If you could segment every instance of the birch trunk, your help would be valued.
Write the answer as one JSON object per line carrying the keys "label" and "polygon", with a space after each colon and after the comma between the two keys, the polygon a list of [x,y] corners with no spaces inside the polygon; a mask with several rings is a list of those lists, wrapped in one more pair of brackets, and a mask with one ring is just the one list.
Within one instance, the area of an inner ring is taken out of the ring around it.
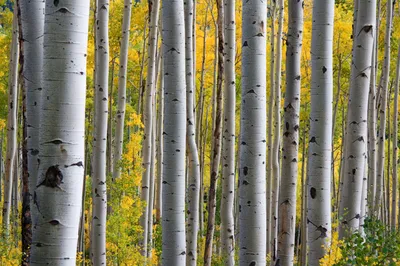
{"label": "birch trunk", "polygon": [[162,219],[162,265],[186,265],[185,222],[185,165],[186,143],[186,102],[185,69],[185,47],[184,6],[182,1],[166,0],[163,3],[162,13],[163,21],[163,47],[162,47],[164,62],[164,94],[165,98],[164,115],[169,118],[164,120],[164,126],[163,137],[164,145],[163,156]]}
{"label": "birch trunk", "polygon": [[120,177],[121,174],[120,169],[120,161],[122,158],[124,134],[125,113],[126,109],[126,81],[128,58],[131,14],[132,0],[124,0],[124,9],[122,27],[122,36],[119,61],[118,88],[117,112],[116,117],[116,122],[114,146],[115,150],[113,154],[114,158],[113,163],[113,172],[112,179],[114,180]]}
{"label": "birch trunk", "polygon": [[374,209],[375,215],[379,215],[379,210],[380,210],[383,192],[384,181],[385,151],[386,125],[386,113],[387,104],[388,90],[390,67],[391,32],[392,30],[392,17],[393,7],[391,1],[387,1],[386,20],[385,45],[385,51],[383,69],[382,68],[383,85],[381,89],[381,99],[379,113],[380,119],[380,123],[378,139],[378,150],[376,189],[376,194],[375,198]]}
{"label": "birch trunk", "polygon": [[24,154],[24,169],[26,166],[26,171],[23,176],[23,214],[22,218],[23,234],[22,242],[23,252],[23,263],[25,266],[29,262],[30,250],[30,245],[32,238],[32,221],[36,220],[36,213],[32,213],[34,209],[31,205],[33,205],[33,198],[30,192],[34,191],[36,183],[38,163],[37,158],[39,150],[39,117],[41,78],[41,73],[43,57],[43,41],[44,19],[44,9],[45,5],[42,0],[37,0],[33,1],[18,1],[18,6],[20,14],[20,39],[22,62],[22,66],[23,84],[25,93],[24,132],[25,145]]}
{"label": "birch trunk", "polygon": [[94,91],[95,95],[95,126],[94,130],[92,164],[93,162],[92,185],[92,217],[91,254],[91,258],[93,265],[106,265],[106,233],[107,211],[107,191],[106,180],[107,150],[108,104],[109,55],[109,42],[108,31],[109,9],[109,0],[98,0],[97,4],[96,23],[96,45],[95,49],[96,55],[95,87]]}
{"label": "birch trunk", "polygon": [[187,117],[186,121],[187,127],[186,137],[188,146],[188,181],[187,185],[188,199],[187,222],[187,237],[186,264],[196,266],[197,264],[197,241],[199,222],[199,213],[200,167],[197,144],[196,143],[196,128],[194,99],[195,89],[195,79],[194,60],[195,56],[194,52],[193,29],[193,22],[194,4],[193,0],[189,0],[185,2],[185,50],[186,58],[185,62],[186,66],[186,98],[187,106],[186,113]]}
{"label": "birch trunk", "polygon": [[12,192],[14,172],[14,164],[17,147],[17,132],[18,126],[17,122],[18,92],[18,72],[19,52],[18,33],[19,29],[18,26],[17,9],[14,9],[12,39],[11,47],[10,47],[8,91],[8,105],[7,128],[7,142],[6,159],[4,181],[4,195],[2,223],[5,235],[8,236],[10,227],[11,204],[12,200]]}
{"label": "birch trunk", "polygon": [[162,133],[163,133],[164,108],[164,77],[163,73],[164,73],[162,50],[160,48],[160,53],[161,55],[159,65],[160,63],[159,70],[159,76],[160,82],[158,94],[158,110],[157,133],[157,139],[156,139],[158,147],[157,148],[157,184],[156,207],[156,220],[158,224],[161,218],[162,208],[162,179],[163,173],[162,175],[163,148],[164,146]]}
{"label": "birch trunk", "polygon": [[52,265],[75,265],[81,207],[84,166],[85,113],[86,79],[86,57],[88,33],[89,9],[90,4],[88,0],[71,0],[59,2],[51,0],[47,0],[44,29],[43,86],[41,101],[39,156],[40,162],[38,172],[38,178],[34,194],[34,206],[40,214],[37,223],[33,228],[33,236],[31,254],[31,265],[47,264]]}
{"label": "birch trunk", "polygon": [[331,229],[331,178],[330,174],[331,166],[332,118],[333,80],[332,61],[334,9],[334,0],[327,0],[325,1],[314,1],[313,8],[312,39],[311,55],[312,59],[311,98],[310,129],[308,176],[307,218],[308,226],[308,241],[309,247],[308,260],[309,266],[319,265],[319,261],[326,253],[326,247],[330,245]]}
{"label": "birch trunk", "polygon": [[273,251],[272,249],[272,261],[274,265],[277,259],[278,233],[278,207],[279,195],[280,173],[280,147],[281,141],[280,137],[281,127],[281,83],[282,49],[282,40],[284,13],[284,0],[279,0],[278,5],[278,24],[277,41],[276,45],[277,49],[275,57],[276,58],[275,71],[275,82],[274,86],[275,94],[274,119],[275,125],[274,123],[275,132],[274,141],[272,150],[273,158],[273,166],[272,170],[273,174],[272,185],[272,192],[271,207],[272,211],[271,216],[272,229],[271,234]]}
{"label": "birch trunk", "polygon": [[302,43],[303,21],[303,10],[302,3],[295,0],[289,0],[288,5],[289,13],[288,15],[289,19],[287,40],[286,63],[286,88],[284,108],[284,126],[282,156],[282,176],[279,197],[279,220],[278,225],[279,229],[278,252],[278,258],[281,265],[293,265],[294,261],[295,234],[296,224],[296,196],[298,172],[298,154],[299,134],[300,100],[301,78],[301,59]]}
{"label": "birch trunk", "polygon": [[399,45],[397,62],[396,77],[395,85],[394,102],[394,108],[393,113],[394,111],[393,124],[393,153],[392,184],[392,200],[391,221],[391,226],[392,230],[396,230],[397,218],[397,197],[398,177],[397,173],[398,159],[398,101],[399,88],[400,74],[400,45]]}
{"label": "birch trunk", "polygon": [[375,21],[376,21],[376,1],[372,0],[360,0],[356,26],[355,34],[354,38],[351,81],[348,104],[347,127],[347,133],[344,141],[347,146],[345,155],[344,166],[343,186],[340,200],[339,217],[342,219],[339,224],[339,238],[343,238],[359,229],[361,214],[361,208],[365,162],[365,157],[367,153],[366,145],[368,129],[367,127],[368,113],[368,102],[371,66],[373,50]]}
{"label": "birch trunk", "polygon": [[224,54],[225,52],[224,65],[225,86],[224,89],[224,108],[223,137],[222,163],[223,167],[222,174],[222,187],[221,210],[221,237],[222,255],[225,259],[226,265],[233,266],[235,263],[234,257],[235,249],[234,210],[235,182],[235,174],[236,170],[235,159],[235,154],[236,132],[235,128],[236,94],[236,77],[235,68],[236,46],[236,27],[235,8],[236,0],[229,0],[225,2],[224,34],[225,32]]}
{"label": "birch trunk", "polygon": [[[148,205],[150,193],[149,194],[150,181],[151,163],[152,159],[151,155],[152,143],[153,111],[153,107],[152,105],[155,92],[156,78],[156,58],[158,26],[159,10],[159,0],[152,1],[149,1],[149,21],[148,64],[146,82],[146,86],[145,105],[143,117],[144,123],[144,137],[142,153],[142,163],[144,170],[142,178],[141,200]],[[142,252],[143,255],[147,255],[148,235],[148,225],[149,209],[148,207],[144,209],[140,222],[143,229]]]}
{"label": "birch trunk", "polygon": [[217,79],[214,96],[215,103],[213,108],[214,114],[213,113],[215,119],[213,119],[214,125],[212,133],[213,134],[210,171],[210,184],[207,209],[208,211],[208,215],[206,239],[204,257],[204,266],[210,266],[211,264],[212,251],[215,226],[215,218],[217,202],[217,182],[219,175],[219,170],[221,154],[222,121],[222,113],[223,85],[224,63],[224,9],[222,0],[217,0],[217,5],[218,15],[216,27],[218,35],[217,36],[217,56],[216,61],[218,65],[216,70],[216,74]]}
{"label": "birch trunk", "polygon": [[242,40],[243,49],[242,54],[242,95],[241,116],[240,163],[239,180],[240,184],[239,195],[239,265],[266,265],[266,195],[265,191],[266,133],[266,34],[267,6],[266,1],[258,0],[256,1],[243,1],[242,28],[243,35]]}

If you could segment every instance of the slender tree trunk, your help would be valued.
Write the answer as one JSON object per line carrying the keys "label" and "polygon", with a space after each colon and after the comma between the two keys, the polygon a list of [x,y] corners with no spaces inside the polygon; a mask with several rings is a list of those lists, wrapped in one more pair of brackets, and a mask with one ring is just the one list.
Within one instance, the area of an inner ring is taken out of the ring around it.
{"label": "slender tree trunk", "polygon": [[382,71],[383,83],[381,95],[381,101],[379,113],[380,117],[380,123],[378,141],[378,152],[377,171],[376,190],[376,194],[374,208],[375,215],[379,215],[379,211],[382,201],[384,181],[385,150],[386,126],[386,114],[388,90],[390,67],[391,29],[392,31],[392,11],[393,7],[391,1],[387,1],[386,20],[385,45],[385,49],[384,62]]}
{"label": "slender tree trunk", "polygon": [[86,74],[86,57],[88,33],[89,9],[91,3],[87,0],[72,0],[59,2],[51,0],[47,0],[44,31],[43,88],[41,100],[39,137],[40,135],[38,180],[34,192],[34,206],[39,214],[37,223],[33,228],[33,237],[31,249],[31,265],[47,264],[52,265],[58,264],[62,259],[63,265],[75,265],[81,207],[84,165]]}
{"label": "slender tree trunk", "polygon": [[314,1],[313,8],[312,41],[311,55],[312,59],[311,99],[310,128],[308,180],[307,193],[309,193],[307,200],[308,243],[309,245],[308,262],[310,266],[319,265],[319,261],[325,254],[330,243],[331,231],[331,159],[332,127],[332,108],[333,80],[332,61],[334,10],[334,0],[327,0],[325,1]]}
{"label": "slender tree trunk", "polygon": [[296,224],[296,196],[298,172],[298,155],[299,133],[301,74],[301,59],[302,43],[303,21],[303,10],[302,3],[295,0],[289,0],[288,4],[289,12],[289,21],[287,41],[286,62],[286,88],[284,108],[284,126],[282,154],[282,176],[279,197],[279,220],[278,225],[279,229],[278,250],[278,259],[281,265],[293,265],[294,261],[295,234]]}
{"label": "slender tree trunk", "polygon": [[2,223],[5,235],[8,236],[10,227],[11,204],[12,198],[12,192],[14,172],[14,163],[17,147],[17,132],[18,126],[17,122],[18,92],[18,72],[19,50],[19,46],[18,39],[19,33],[17,13],[17,9],[14,9],[13,25],[12,32],[12,41],[10,49],[9,75],[8,92],[8,105],[7,128],[7,144],[4,185],[4,195]]}
{"label": "slender tree trunk", "polygon": [[389,122],[391,118],[391,102],[392,88],[392,84],[391,82],[390,87],[388,92],[387,111],[387,161],[386,165],[387,169],[385,174],[384,174],[386,189],[385,187],[384,197],[383,197],[385,202],[384,206],[385,220],[385,225],[387,225],[389,229],[390,227],[390,178],[391,170],[390,172],[391,162],[391,123]]}
{"label": "slender tree trunk", "polygon": [[162,12],[163,20],[163,45],[162,50],[164,54],[164,91],[165,100],[164,115],[169,118],[164,120],[163,140],[164,142],[163,158],[162,217],[162,265],[186,265],[185,220],[185,177],[186,131],[186,101],[185,68],[185,49],[184,6],[182,1],[164,0]]}
{"label": "slender tree trunk", "polygon": [[21,58],[21,70],[23,77],[23,83],[25,95],[24,100],[24,135],[23,162],[24,173],[23,174],[23,184],[22,193],[23,197],[22,210],[22,264],[29,265],[30,250],[30,246],[32,239],[32,223],[36,218],[37,213],[32,213],[34,209],[30,207],[33,205],[33,198],[30,192],[34,191],[36,184],[38,162],[37,157],[39,150],[39,114],[41,86],[41,74],[43,55],[44,10],[45,4],[43,0],[27,1],[19,1],[18,2],[19,15]]}
{"label": "slender tree trunk", "polygon": [[395,87],[394,100],[394,108],[393,113],[394,111],[393,124],[393,151],[392,182],[392,203],[391,222],[391,226],[392,230],[396,230],[397,218],[397,194],[398,180],[397,169],[398,164],[397,159],[398,161],[398,154],[397,156],[398,150],[398,96],[399,92],[400,70],[400,45],[399,45],[397,62],[396,77]]}
{"label": "slender tree trunk", "polygon": [[243,1],[242,26],[242,43],[243,47],[242,54],[242,96],[241,117],[240,162],[239,180],[240,184],[239,197],[239,265],[266,265],[266,196],[265,189],[266,133],[266,37],[267,7],[266,1],[258,0],[256,1]]}
{"label": "slender tree trunk", "polygon": [[92,243],[91,248],[91,258],[93,265],[106,265],[106,233],[107,211],[107,199],[106,170],[107,160],[106,156],[107,144],[108,101],[109,71],[109,42],[108,31],[109,9],[109,0],[98,0],[97,6],[96,27],[96,45],[95,49],[96,55],[95,88],[95,125],[94,130],[92,164],[93,162],[92,185],[92,232],[91,239]]}
{"label": "slender tree trunk", "polygon": [[119,65],[118,95],[117,106],[116,122],[114,146],[113,170],[113,174],[112,179],[114,180],[120,177],[121,173],[120,170],[120,161],[122,157],[124,134],[125,113],[126,109],[126,81],[128,58],[129,39],[130,31],[131,12],[132,4],[132,0],[124,0],[124,9],[122,27],[122,36],[120,52]]}
{"label": "slender tree trunk", "polygon": [[[307,137],[306,130],[306,125],[303,130],[302,156],[302,170],[301,168],[302,174],[301,172],[302,178],[302,184],[301,188],[302,192],[302,207],[301,212],[302,210],[301,227],[301,259],[299,259],[300,265],[307,265],[307,245],[308,231],[306,219],[307,219],[307,185],[306,168],[307,161],[306,150],[306,141]],[[307,110],[307,105],[306,108]]]}
{"label": "slender tree trunk", "polygon": [[339,225],[339,237],[342,239],[357,230],[360,224],[363,185],[363,181],[365,172],[365,157],[367,153],[366,146],[367,136],[368,130],[367,126],[368,114],[368,102],[371,66],[373,50],[376,9],[376,2],[373,0],[360,0],[356,26],[353,49],[351,82],[348,106],[347,125],[347,132],[345,140],[346,150],[344,165],[343,188],[340,197],[339,217],[342,219]]}
{"label": "slender tree trunk", "polygon": [[194,5],[193,0],[189,0],[185,2],[185,31],[186,77],[186,95],[187,107],[186,111],[187,119],[186,118],[187,130],[186,134],[188,149],[188,178],[187,189],[188,193],[187,230],[186,265],[197,265],[197,241],[199,222],[199,213],[200,169],[200,165],[197,145],[196,143],[195,106],[194,107],[195,81],[194,60],[195,56],[193,48],[194,48],[193,33],[193,21]]}
{"label": "slender tree trunk", "polygon": [[218,57],[217,62],[218,62],[216,94],[215,115],[215,123],[212,138],[212,147],[210,171],[210,185],[208,199],[208,204],[207,208],[208,212],[207,230],[204,257],[204,266],[210,266],[211,264],[212,251],[215,226],[215,218],[217,202],[217,182],[219,175],[219,169],[221,154],[222,121],[223,88],[224,72],[224,8],[222,0],[217,0],[218,17],[217,21],[218,43]]}
{"label": "slender tree trunk", "polygon": [[[141,200],[148,205],[150,193],[149,195],[151,164],[152,159],[151,155],[152,145],[153,110],[153,106],[152,106],[156,83],[156,58],[158,25],[159,9],[159,0],[149,1],[149,40],[148,44],[149,48],[148,59],[148,65],[146,83],[145,107],[143,115],[144,125],[144,137],[142,153],[142,163],[144,170],[142,177],[142,181]],[[143,231],[142,254],[147,256],[148,234],[148,220],[149,214],[148,212],[149,208],[145,208],[140,221]]]}
{"label": "slender tree trunk", "polygon": [[[153,236],[153,215],[155,192],[155,188],[156,182],[155,184],[156,164],[156,129],[157,131],[156,124],[156,101],[155,97],[154,97],[152,107],[153,117],[152,129],[151,140],[152,144],[151,145],[151,162],[150,173],[149,202],[147,207],[148,211],[148,238],[147,257],[152,258]],[[154,95],[155,96],[155,87],[154,89]],[[154,83],[157,84],[157,82]]]}
{"label": "slender tree trunk", "polygon": [[164,74],[163,62],[164,60],[162,54],[162,50],[160,49],[159,73],[159,77],[160,81],[158,95],[158,112],[157,117],[158,115],[157,126],[157,139],[156,137],[157,145],[157,187],[156,204],[155,202],[156,208],[156,219],[157,223],[160,223],[162,210],[162,174],[163,148],[164,146],[162,134],[163,132],[164,107],[164,77],[163,72]]}
{"label": "slender tree trunk", "polygon": [[108,144],[107,153],[107,176],[108,176],[112,175],[113,165],[113,130],[112,126],[113,124],[113,114],[112,110],[113,104],[113,97],[114,79],[114,75],[116,60],[115,56],[111,61],[110,79],[109,86],[109,100],[108,125],[107,130],[108,128],[107,139]]}
{"label": "slender tree trunk", "polygon": [[280,160],[281,130],[281,80],[282,50],[282,46],[284,11],[284,0],[278,0],[278,27],[276,48],[277,47],[275,58],[276,58],[275,71],[275,80],[274,89],[275,93],[274,120],[274,126],[275,130],[274,141],[272,149],[273,159],[273,166],[272,171],[273,175],[272,184],[272,190],[271,207],[272,211],[271,216],[272,229],[271,233],[272,245],[273,248],[272,253],[272,262],[274,265],[277,259],[278,239],[278,209],[280,176]]}
{"label": "slender tree trunk", "polygon": [[234,206],[236,166],[235,161],[235,154],[236,132],[235,127],[236,97],[236,75],[235,68],[236,46],[236,29],[235,8],[236,0],[229,0],[225,2],[225,8],[224,29],[225,37],[224,50],[225,54],[224,63],[224,74],[225,78],[224,89],[224,112],[222,154],[222,163],[223,167],[222,176],[221,220],[221,237],[222,255],[225,259],[226,265],[233,266],[235,263],[234,255],[235,251]]}

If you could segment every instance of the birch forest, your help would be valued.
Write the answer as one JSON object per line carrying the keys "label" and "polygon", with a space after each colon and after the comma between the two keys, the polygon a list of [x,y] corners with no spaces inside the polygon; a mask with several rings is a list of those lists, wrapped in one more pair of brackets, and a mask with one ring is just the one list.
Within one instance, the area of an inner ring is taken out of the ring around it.
{"label": "birch forest", "polygon": [[399,161],[400,3],[393,0],[0,0],[0,206],[0,266],[24,265],[167,266],[294,266],[400,265],[400,206]]}

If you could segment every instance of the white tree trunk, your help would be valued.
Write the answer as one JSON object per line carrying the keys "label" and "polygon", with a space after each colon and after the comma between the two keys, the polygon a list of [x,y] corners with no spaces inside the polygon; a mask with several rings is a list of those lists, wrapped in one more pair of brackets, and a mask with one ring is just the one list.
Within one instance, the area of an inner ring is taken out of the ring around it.
{"label": "white tree trunk", "polygon": [[239,182],[240,182],[239,195],[239,265],[266,265],[266,195],[265,191],[266,135],[266,38],[267,6],[266,1],[260,0],[255,1],[243,1],[242,28],[243,35],[242,38],[242,95],[241,118],[240,161]]}
{"label": "white tree trunk", "polygon": [[381,90],[380,108],[379,113],[380,119],[380,123],[378,139],[378,152],[376,188],[376,192],[374,205],[374,209],[375,215],[379,215],[379,211],[381,206],[382,200],[384,181],[385,153],[386,124],[386,112],[387,105],[388,89],[390,69],[390,55],[391,43],[392,19],[393,7],[391,1],[387,1],[386,16],[385,48],[384,61],[382,72],[383,84]]}
{"label": "white tree trunk", "polygon": [[126,109],[126,78],[127,73],[129,44],[130,28],[132,0],[124,0],[124,9],[122,27],[122,38],[121,43],[119,63],[118,86],[118,93],[117,108],[116,121],[114,147],[115,150],[113,154],[114,155],[113,162],[113,180],[120,177],[121,174],[120,169],[120,161],[122,158],[124,134],[125,113]]}
{"label": "white tree trunk", "polygon": [[373,0],[360,0],[356,26],[354,38],[351,81],[349,96],[347,122],[347,133],[344,141],[347,146],[344,163],[344,175],[342,181],[342,192],[340,195],[340,201],[339,216],[341,220],[339,226],[339,237],[342,238],[358,230],[361,216],[361,207],[365,163],[365,157],[367,153],[366,147],[368,128],[367,129],[368,111],[368,103],[371,66],[373,50],[376,12],[376,2]]}
{"label": "white tree trunk", "polygon": [[93,265],[106,265],[106,233],[107,211],[107,192],[106,179],[107,143],[108,111],[108,94],[109,64],[109,40],[108,31],[109,9],[109,0],[98,0],[97,4],[96,19],[96,24],[95,51],[96,55],[95,70],[95,86],[94,90],[95,98],[95,127],[94,129],[92,163],[93,167],[92,178],[92,213],[91,258]]}
{"label": "white tree trunk", "polygon": [[319,261],[326,253],[326,247],[330,245],[331,229],[331,154],[332,130],[332,114],[333,80],[332,62],[334,9],[334,0],[327,0],[325,1],[314,1],[313,6],[312,41],[311,53],[312,61],[311,96],[310,130],[308,175],[307,198],[308,243],[309,245],[308,262],[310,266],[319,265]]}
{"label": "white tree trunk", "polygon": [[225,55],[224,60],[225,89],[224,106],[224,111],[222,148],[222,187],[221,210],[221,237],[222,255],[225,259],[226,265],[233,266],[235,263],[235,248],[234,211],[235,181],[236,164],[235,163],[235,146],[236,138],[235,123],[236,101],[236,75],[235,68],[236,46],[236,29],[235,6],[236,0],[227,0],[225,4],[224,30],[225,34],[224,51]]}
{"label": "white tree trunk", "polygon": [[[144,169],[142,176],[141,199],[144,202],[148,205],[150,193],[149,194],[150,181],[151,163],[152,159],[151,155],[152,143],[153,111],[153,106],[152,106],[156,83],[156,59],[158,26],[159,10],[159,0],[149,1],[149,14],[150,18],[149,24],[148,63],[146,83],[145,102],[145,106],[143,115],[144,125],[144,136],[142,154],[142,165]],[[143,256],[147,254],[148,236],[148,226],[149,208],[145,208],[142,215],[140,222],[143,229],[142,252]]]}
{"label": "white tree trunk", "polygon": [[283,20],[284,20],[284,0],[279,0],[278,5],[278,27],[276,47],[277,47],[275,58],[276,59],[275,70],[275,80],[274,89],[275,93],[274,120],[275,124],[274,125],[275,130],[274,141],[272,149],[273,159],[273,166],[272,171],[273,175],[272,184],[272,190],[271,207],[272,211],[271,216],[272,229],[271,233],[272,245],[272,262],[274,265],[277,259],[278,233],[278,204],[279,196],[280,174],[280,160],[281,124],[281,77],[282,55]]}
{"label": "white tree trunk", "polygon": [[194,98],[195,88],[194,84],[195,80],[194,61],[195,55],[193,52],[193,17],[194,5],[193,0],[189,0],[185,2],[185,31],[186,77],[186,95],[187,107],[186,111],[187,119],[186,118],[187,130],[186,135],[188,147],[188,180],[187,187],[188,199],[187,222],[187,236],[186,264],[195,266],[197,263],[197,241],[199,222],[200,167],[197,144],[196,143],[196,133],[194,111]]}
{"label": "white tree trunk", "polygon": [[295,234],[296,224],[296,196],[298,172],[298,156],[300,105],[301,71],[302,31],[303,33],[303,13],[302,2],[295,0],[289,0],[288,5],[289,12],[288,17],[289,18],[288,27],[286,59],[286,88],[284,108],[284,120],[282,158],[282,173],[279,197],[279,210],[278,225],[279,229],[278,250],[278,258],[281,265],[293,265],[294,261]]}
{"label": "white tree trunk", "polygon": [[75,265],[79,225],[80,218],[84,167],[85,113],[86,79],[86,59],[88,32],[89,11],[90,1],[86,0],[70,0],[60,1],[46,0],[46,7],[44,35],[43,78],[43,87],[41,99],[39,157],[40,161],[39,165],[37,185],[34,191],[34,205],[39,215],[37,223],[33,230],[33,235],[31,255],[31,265]]}
{"label": "white tree trunk", "polygon": [[19,31],[17,13],[16,9],[14,9],[12,33],[12,41],[10,49],[8,91],[8,105],[7,128],[7,144],[6,157],[4,181],[4,195],[2,223],[7,236],[9,233],[12,196],[12,192],[14,173],[14,163],[17,147],[17,132],[18,126],[17,122],[18,92],[18,73],[19,51],[19,44],[18,40],[19,36]]}
{"label": "white tree trunk", "polygon": [[164,63],[164,94],[165,98],[164,114],[167,119],[164,119],[163,142],[164,140],[163,161],[162,214],[162,265],[186,265],[185,206],[185,173],[186,135],[186,95],[185,72],[185,39],[184,16],[184,8],[183,1],[165,0],[162,5],[163,37],[162,47]]}
{"label": "white tree trunk", "polygon": [[398,157],[398,100],[399,89],[400,73],[400,45],[399,43],[398,55],[397,59],[396,80],[395,84],[394,103],[394,108],[393,113],[394,111],[393,124],[393,152],[392,157],[393,155],[392,178],[392,199],[391,220],[391,226],[392,230],[396,230],[397,218],[397,196],[398,178],[397,171],[398,161],[397,163]]}

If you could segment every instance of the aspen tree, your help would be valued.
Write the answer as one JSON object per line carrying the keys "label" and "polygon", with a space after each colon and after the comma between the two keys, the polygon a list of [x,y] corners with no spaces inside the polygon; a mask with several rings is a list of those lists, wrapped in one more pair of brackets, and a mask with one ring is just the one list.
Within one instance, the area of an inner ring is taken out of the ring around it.
{"label": "aspen tree", "polygon": [[286,88],[284,108],[284,117],[282,157],[282,173],[280,190],[279,195],[279,212],[278,225],[279,229],[278,250],[278,258],[281,265],[293,265],[294,261],[295,234],[296,224],[296,195],[298,171],[298,154],[299,134],[300,100],[301,78],[301,59],[302,43],[303,21],[303,3],[296,0],[288,0],[288,19],[289,17],[288,28],[286,58]]}
{"label": "aspen tree", "polygon": [[186,118],[187,130],[186,135],[188,147],[188,178],[187,191],[188,195],[187,226],[187,239],[186,264],[195,266],[197,263],[197,242],[199,222],[200,171],[200,166],[196,138],[195,107],[194,100],[195,88],[194,75],[195,77],[194,64],[194,60],[195,56],[194,51],[193,28],[194,16],[194,4],[193,0],[187,0],[185,3],[185,42],[186,86],[186,95],[187,107],[186,111],[187,119]]}
{"label": "aspen tree", "polygon": [[[145,103],[143,115],[144,123],[144,137],[142,153],[142,164],[144,169],[142,179],[141,200],[148,205],[149,201],[150,193],[149,194],[150,183],[151,163],[152,159],[151,152],[153,143],[152,142],[153,112],[153,107],[152,105],[155,92],[156,78],[157,38],[158,30],[159,8],[159,0],[149,1],[149,24],[148,61],[147,75],[146,80]],[[142,251],[143,256],[147,254],[148,236],[148,226],[149,208],[145,208],[140,221],[143,230]]]}
{"label": "aspen tree", "polygon": [[341,219],[339,226],[339,237],[342,238],[353,232],[359,228],[363,186],[363,182],[365,171],[366,144],[367,138],[368,102],[371,66],[373,50],[376,9],[376,1],[372,0],[361,0],[358,6],[357,19],[354,39],[353,52],[351,82],[349,96],[347,120],[347,133],[345,137],[345,145],[347,145],[344,163],[344,174],[342,184],[343,188],[340,197],[339,219]]}
{"label": "aspen tree", "polygon": [[36,220],[36,213],[32,213],[35,209],[30,205],[33,205],[33,198],[30,192],[34,191],[36,184],[38,162],[37,158],[39,150],[39,116],[41,84],[41,74],[43,55],[44,10],[45,4],[43,0],[27,1],[18,0],[18,5],[20,16],[19,20],[20,28],[21,55],[23,56],[22,67],[23,83],[25,94],[25,110],[24,114],[25,124],[24,139],[26,139],[24,151],[24,162],[26,165],[26,173],[24,170],[23,181],[23,210],[22,221],[23,233],[22,241],[23,261],[24,265],[29,262],[32,222]]}
{"label": "aspen tree", "polygon": [[120,171],[119,163],[122,157],[123,147],[123,139],[125,118],[126,104],[126,86],[128,59],[130,28],[132,0],[124,0],[124,7],[122,27],[122,37],[120,50],[118,82],[118,93],[117,108],[116,121],[115,136],[115,140],[113,167],[113,180],[120,177],[121,174]]}
{"label": "aspen tree", "polygon": [[392,16],[393,10],[392,1],[388,0],[386,7],[386,19],[385,42],[385,46],[384,61],[382,71],[382,77],[383,83],[381,88],[379,113],[380,121],[378,140],[377,168],[376,187],[376,192],[374,206],[374,214],[378,216],[382,201],[384,181],[385,152],[386,125],[388,89],[389,82],[390,64],[391,35],[392,27]]}
{"label": "aspen tree", "polygon": [[241,126],[240,139],[239,204],[239,265],[266,265],[266,195],[265,191],[266,137],[266,32],[267,6],[266,1],[257,0],[255,1],[243,1],[242,26],[242,77]]}
{"label": "aspen tree", "polygon": [[10,48],[9,76],[8,81],[8,104],[7,127],[7,141],[6,158],[4,178],[4,197],[2,217],[2,223],[5,235],[8,236],[10,227],[11,206],[12,198],[12,193],[14,173],[14,164],[17,148],[17,133],[18,125],[17,120],[18,98],[18,73],[19,51],[19,44],[18,40],[19,36],[19,31],[17,13],[17,9],[14,9],[12,32],[12,40]]}
{"label": "aspen tree", "polygon": [[235,131],[236,79],[235,67],[236,45],[236,30],[235,7],[236,0],[227,0],[225,4],[224,32],[225,34],[224,51],[225,55],[224,60],[224,73],[225,79],[224,86],[224,109],[222,155],[222,187],[221,210],[221,236],[222,256],[226,259],[226,264],[231,266],[235,264],[234,255],[235,255],[234,216],[235,174],[236,170],[235,159],[235,144],[236,140]]}
{"label": "aspen tree", "polygon": [[310,266],[319,265],[319,260],[324,256],[331,237],[331,159],[332,125],[332,115],[333,81],[332,61],[334,10],[334,0],[313,1],[313,12],[311,57],[312,63],[311,93],[310,133],[308,162],[307,211],[308,235],[308,243],[309,247],[308,258],[308,262]]}
{"label": "aspen tree", "polygon": [[108,88],[109,66],[109,42],[108,31],[109,9],[109,0],[98,0],[97,4],[96,19],[96,36],[95,40],[96,44],[95,51],[96,55],[95,86],[94,90],[95,98],[95,123],[93,143],[93,157],[92,162],[93,166],[92,179],[92,212],[91,258],[93,265],[106,265],[106,233],[107,211],[107,200],[106,169],[107,162],[106,153],[107,148],[108,106]]}
{"label": "aspen tree", "polygon": [[70,0],[60,1],[46,0],[45,13],[43,67],[42,79],[43,87],[41,95],[39,156],[40,160],[36,188],[32,191],[34,199],[34,206],[39,214],[37,223],[33,228],[33,235],[31,255],[31,265],[50,264],[76,265],[76,254],[81,207],[84,164],[86,73],[86,57],[90,0]]}
{"label": "aspen tree", "polygon": [[164,119],[163,142],[164,142],[163,161],[162,212],[162,265],[186,265],[185,206],[185,173],[186,135],[186,101],[185,68],[185,39],[184,16],[184,8],[183,1],[169,0],[165,0],[162,6],[162,10],[163,46],[162,46],[164,65],[163,75],[164,81],[164,98],[165,102],[164,111],[164,116],[169,119]]}

